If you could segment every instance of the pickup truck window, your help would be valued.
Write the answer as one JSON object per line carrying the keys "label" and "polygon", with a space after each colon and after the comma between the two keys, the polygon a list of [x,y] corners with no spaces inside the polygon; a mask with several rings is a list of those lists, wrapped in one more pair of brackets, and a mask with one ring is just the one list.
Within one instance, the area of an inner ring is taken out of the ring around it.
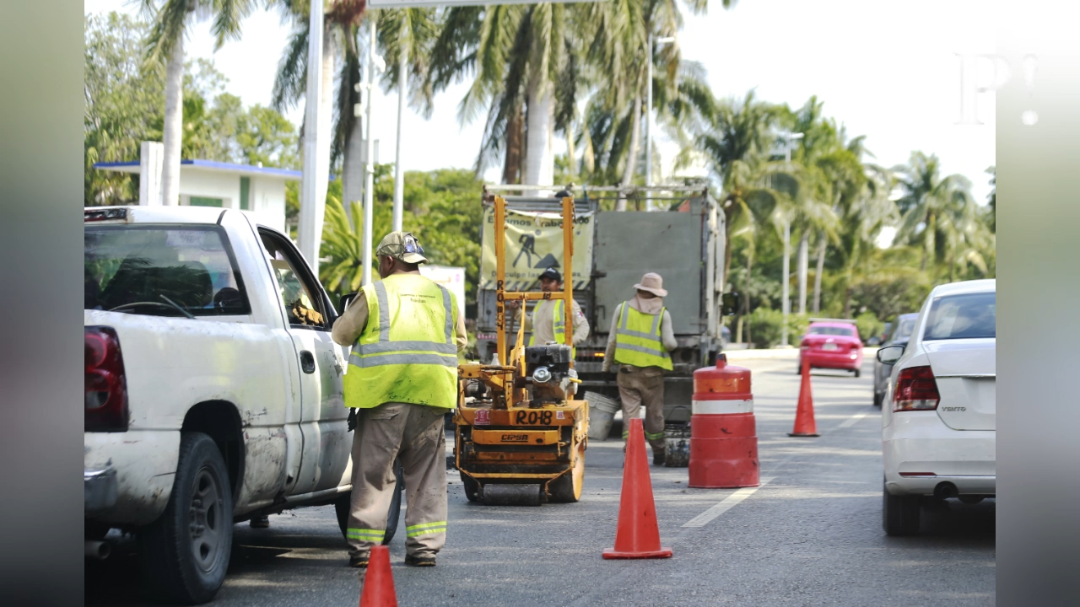
{"label": "pickup truck window", "polygon": [[261,231],[260,235],[269,257],[270,263],[278,283],[283,304],[287,312],[289,322],[291,326],[327,329],[327,318],[321,298],[317,296],[318,290],[310,284],[306,273],[300,273],[295,251],[288,246],[272,233]]}
{"label": "pickup truck window", "polygon": [[86,226],[84,233],[84,309],[114,310],[140,314],[174,316],[236,315],[250,314],[250,306],[234,257],[223,229],[218,226]]}

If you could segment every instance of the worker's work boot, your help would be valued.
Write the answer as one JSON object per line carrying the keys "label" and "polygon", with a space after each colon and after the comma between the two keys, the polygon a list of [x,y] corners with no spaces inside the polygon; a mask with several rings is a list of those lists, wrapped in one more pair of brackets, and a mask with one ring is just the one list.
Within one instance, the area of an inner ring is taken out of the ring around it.
{"label": "worker's work boot", "polygon": [[410,555],[406,555],[405,560],[405,565],[416,567],[432,567],[436,566],[436,557],[423,557]]}
{"label": "worker's work boot", "polygon": [[269,516],[265,515],[253,517],[250,521],[249,524],[251,528],[267,528],[270,526],[268,517]]}
{"label": "worker's work boot", "polygon": [[653,455],[653,466],[663,466],[666,460],[665,451],[661,450],[654,450]]}
{"label": "worker's work boot", "polygon": [[352,568],[367,568],[369,561],[369,556],[350,556],[348,566]]}

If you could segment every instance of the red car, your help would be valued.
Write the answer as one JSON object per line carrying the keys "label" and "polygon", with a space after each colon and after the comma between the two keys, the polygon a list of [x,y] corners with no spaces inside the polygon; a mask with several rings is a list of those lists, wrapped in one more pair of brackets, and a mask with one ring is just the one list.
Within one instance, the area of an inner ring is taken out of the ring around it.
{"label": "red car", "polygon": [[853,371],[856,378],[860,376],[860,370],[863,360],[863,344],[855,324],[839,321],[818,321],[811,323],[801,341],[799,363],[799,374],[801,371],[804,357],[808,360],[811,368],[841,369]]}

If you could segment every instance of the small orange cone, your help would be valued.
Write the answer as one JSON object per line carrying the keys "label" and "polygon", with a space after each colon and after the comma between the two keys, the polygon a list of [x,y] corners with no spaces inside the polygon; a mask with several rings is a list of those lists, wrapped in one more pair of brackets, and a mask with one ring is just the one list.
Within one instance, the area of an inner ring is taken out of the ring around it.
{"label": "small orange cone", "polygon": [[605,550],[602,555],[605,559],[671,558],[673,554],[672,549],[661,546],[650,476],[645,451],[643,426],[641,418],[630,419],[630,428],[626,453],[618,523],[614,548]]}
{"label": "small orange cone", "polygon": [[376,545],[371,550],[367,570],[359,603],[359,607],[398,607],[390,564],[388,547],[384,545]]}
{"label": "small orange cone", "polygon": [[818,437],[814,415],[811,387],[809,360],[804,358],[802,368],[802,377],[795,421],[794,431],[788,435],[794,437]]}

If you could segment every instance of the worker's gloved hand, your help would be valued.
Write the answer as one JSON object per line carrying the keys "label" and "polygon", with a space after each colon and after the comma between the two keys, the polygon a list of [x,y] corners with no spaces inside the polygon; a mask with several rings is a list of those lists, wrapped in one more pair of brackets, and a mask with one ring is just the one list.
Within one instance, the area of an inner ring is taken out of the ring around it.
{"label": "worker's gloved hand", "polygon": [[350,410],[347,422],[348,431],[351,432],[355,430],[357,423],[357,409],[353,407]]}

